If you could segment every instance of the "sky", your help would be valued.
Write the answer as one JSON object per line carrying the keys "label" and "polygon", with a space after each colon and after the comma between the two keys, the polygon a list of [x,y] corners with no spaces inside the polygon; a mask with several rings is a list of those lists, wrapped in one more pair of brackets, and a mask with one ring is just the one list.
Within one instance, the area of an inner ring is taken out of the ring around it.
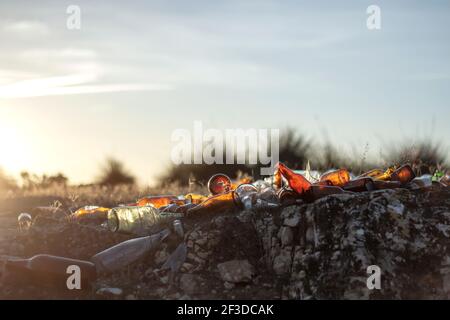
{"label": "sky", "polygon": [[[91,182],[105,158],[111,156],[121,159],[142,184],[150,184],[171,164],[172,132],[181,127],[192,131],[195,120],[202,121],[204,128],[275,128],[294,127],[319,142],[326,136],[345,153],[351,145],[362,151],[368,143],[371,156],[377,156],[380,147],[387,142],[408,140],[428,136],[447,142],[450,135],[450,61],[450,1],[267,1],[263,0],[215,1],[38,1],[19,1],[0,1],[0,167],[16,177],[23,169],[40,174],[64,172],[74,184]],[[367,8],[370,4],[380,7],[381,29],[367,29]],[[80,29],[67,29],[67,9],[71,4],[80,7]]]}

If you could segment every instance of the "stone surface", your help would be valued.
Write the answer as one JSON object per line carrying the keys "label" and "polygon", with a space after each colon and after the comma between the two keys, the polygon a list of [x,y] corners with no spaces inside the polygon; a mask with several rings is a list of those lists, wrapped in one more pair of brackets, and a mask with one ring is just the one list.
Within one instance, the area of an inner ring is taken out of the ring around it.
{"label": "stone surface", "polygon": [[222,280],[227,282],[234,283],[245,283],[251,281],[252,277],[255,273],[254,268],[249,262],[248,260],[234,260],[221,263],[217,265],[218,269],[220,273]]}
{"label": "stone surface", "polygon": [[[389,299],[408,298],[446,298],[448,294],[448,277],[443,266],[449,261],[450,251],[450,216],[449,212],[450,200],[448,188],[438,188],[427,192],[423,190],[411,191],[403,189],[387,190],[349,195],[330,196],[303,207],[292,206],[283,210],[280,215],[286,226],[295,217],[294,226],[299,218],[302,222],[294,232],[294,243],[290,242],[291,237],[286,235],[285,226],[281,226],[277,222],[276,217],[261,219],[257,226],[258,233],[263,242],[268,262],[277,276],[288,279],[285,298],[294,299],[370,299],[385,298]],[[367,269],[371,265],[378,265],[382,271],[381,290],[368,290],[366,285]],[[285,244],[294,244],[293,249]]]}
{"label": "stone surface", "polygon": [[96,294],[100,296],[108,298],[111,297],[121,297],[123,294],[123,290],[119,288],[111,288],[107,287],[105,288],[101,288],[97,290]]}
{"label": "stone surface", "polygon": [[180,278],[180,288],[185,292],[188,294],[193,294],[197,292],[199,288],[199,284],[200,280],[198,276],[191,274],[182,274]]}
{"label": "stone surface", "polygon": [[[310,204],[298,204],[275,210],[266,211],[262,210],[220,214],[183,221],[185,226],[186,258],[179,271],[163,270],[162,264],[179,245],[180,239],[170,238],[159,248],[143,259],[113,274],[103,275],[93,284],[93,288],[121,288],[121,295],[100,293],[96,290],[81,293],[55,289],[23,281],[20,285],[0,283],[0,298],[35,298],[42,299],[65,298],[67,294],[74,294],[76,298],[99,299],[130,299],[131,295],[139,299],[183,298],[196,299],[276,299],[450,299],[450,187],[434,187],[415,190],[400,189],[328,196]],[[26,234],[17,233],[17,216],[0,216],[0,253],[7,255],[29,257],[39,253],[45,253],[87,260],[94,254],[131,237],[106,231],[97,225],[82,224],[41,214]],[[368,275],[367,266],[378,265],[381,271],[381,290],[369,290],[366,285]]]}

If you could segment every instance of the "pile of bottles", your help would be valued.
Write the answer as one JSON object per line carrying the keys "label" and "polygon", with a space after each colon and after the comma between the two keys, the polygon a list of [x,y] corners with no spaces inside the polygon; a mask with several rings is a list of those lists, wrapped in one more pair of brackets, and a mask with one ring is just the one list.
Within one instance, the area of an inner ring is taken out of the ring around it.
{"label": "pile of bottles", "polygon": [[[329,195],[346,193],[365,192],[384,189],[405,188],[413,189],[430,187],[434,185],[449,186],[449,174],[437,171],[432,175],[424,175],[417,177],[409,164],[383,169],[374,169],[356,176],[346,169],[340,169],[330,170],[321,174],[317,171],[311,171],[308,165],[306,170],[292,170],[282,163],[278,163],[274,175],[263,180],[254,181],[250,176],[234,181],[224,174],[214,174],[207,183],[208,195],[195,193],[190,193],[183,195],[155,195],[143,197],[134,202],[111,208],[95,206],[86,206],[78,209],[71,216],[76,219],[94,218],[110,231],[140,235],[144,235],[168,225],[176,220],[199,217],[204,215],[239,210],[262,209],[270,209],[288,205],[299,202],[312,202]],[[19,221],[21,227],[30,226],[29,216],[23,216],[23,222]]]}
{"label": "pile of bottles", "polygon": [[[433,175],[425,175],[416,177],[410,165],[406,164],[398,167],[390,167],[385,170],[374,169],[357,176],[345,169],[330,170],[319,175],[317,171],[312,174],[310,170],[300,171],[291,170],[284,163],[279,163],[273,176],[262,180],[253,181],[250,177],[234,181],[224,174],[215,174],[208,182],[208,195],[189,193],[185,195],[160,195],[143,197],[132,203],[111,208],[96,206],[86,206],[78,209],[71,216],[75,219],[94,218],[101,221],[101,226],[111,231],[138,235],[139,237],[118,244],[95,255],[88,261],[83,261],[48,255],[37,255],[29,259],[23,259],[12,257],[7,259],[6,268],[31,274],[39,278],[46,275],[56,279],[67,277],[67,267],[76,264],[85,271],[83,281],[89,283],[100,273],[117,271],[136,261],[158,246],[172,233],[176,234],[180,240],[184,238],[183,220],[211,214],[237,210],[262,209],[266,210],[301,202],[312,202],[323,197],[335,194],[363,192],[386,189],[403,188],[413,189],[430,187],[436,185],[448,187],[450,183],[449,173],[437,172]],[[21,213],[18,219],[20,231],[24,232],[32,226],[32,216],[26,213]]]}

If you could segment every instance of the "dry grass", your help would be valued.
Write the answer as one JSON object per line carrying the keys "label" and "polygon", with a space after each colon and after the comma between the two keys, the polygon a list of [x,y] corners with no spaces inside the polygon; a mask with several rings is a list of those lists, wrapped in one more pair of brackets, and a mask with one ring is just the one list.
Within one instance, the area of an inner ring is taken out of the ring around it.
{"label": "dry grass", "polygon": [[[29,175],[22,176],[22,188],[17,187],[17,183],[0,170],[0,198],[46,197],[52,197],[63,202],[69,207],[74,207],[86,205],[95,205],[112,206],[117,204],[134,202],[137,198],[151,194],[184,194],[191,191],[207,192],[205,184],[211,175],[220,172],[235,178],[240,174],[250,174],[259,172],[258,166],[249,167],[244,165],[190,165],[170,166],[162,170],[158,186],[154,188],[140,188],[133,184],[134,179],[127,171],[122,163],[113,159],[107,159],[105,166],[100,169],[98,184],[82,186],[69,186],[64,183],[52,183],[60,181],[66,182],[63,175],[53,177]],[[435,169],[443,171],[449,168],[449,152],[442,141],[434,141],[429,138],[412,142],[392,143],[384,148],[377,159],[368,159],[367,155],[370,149],[368,144],[360,148],[354,148],[353,153],[349,154],[343,153],[339,146],[333,145],[328,139],[323,143],[315,143],[314,139],[308,138],[292,128],[287,128],[282,133],[280,143],[280,160],[295,169],[303,169],[309,159],[313,169],[324,171],[333,168],[346,168],[357,174],[376,167],[383,168],[404,163],[410,163],[418,175],[428,173],[433,173]],[[113,186],[117,183],[127,183],[119,185]],[[198,190],[188,190],[194,187]]]}
{"label": "dry grass", "polygon": [[43,206],[62,206],[68,209],[74,210],[85,205],[95,205],[109,207],[113,207],[122,204],[131,203],[142,197],[147,195],[166,194],[180,195],[192,192],[207,193],[206,188],[197,187],[191,190],[188,186],[181,186],[177,182],[160,188],[140,188],[133,185],[123,185],[111,187],[97,185],[83,186],[55,186],[44,188],[36,188],[31,190],[17,189],[14,191],[9,191],[0,195],[0,211],[2,210],[2,201],[12,201],[17,202],[16,206],[22,207],[21,203],[23,200],[23,207],[28,207],[24,204],[30,202],[30,199],[36,201],[31,202]]}

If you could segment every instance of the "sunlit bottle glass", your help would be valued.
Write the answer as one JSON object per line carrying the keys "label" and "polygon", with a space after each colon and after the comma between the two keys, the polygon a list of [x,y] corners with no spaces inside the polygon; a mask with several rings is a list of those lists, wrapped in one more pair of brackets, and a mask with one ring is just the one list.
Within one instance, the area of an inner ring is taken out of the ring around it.
{"label": "sunlit bottle glass", "polygon": [[227,175],[223,174],[215,174],[209,179],[208,184],[208,189],[212,195],[215,195],[225,193],[232,190],[232,184],[231,180]]}
{"label": "sunlit bottle glass", "polygon": [[328,172],[324,173],[320,178],[320,182],[324,182],[325,181],[329,182],[330,185],[337,186],[341,186],[345,185],[349,180],[350,182],[350,174],[348,170],[344,169],[337,169],[339,170],[335,170]]}
{"label": "sunlit bottle glass", "polygon": [[291,189],[298,193],[299,194],[301,194],[305,192],[311,188],[311,183],[303,176],[299,174],[294,173],[293,171],[283,164],[279,162],[278,166],[278,170],[282,176],[286,179]]}

